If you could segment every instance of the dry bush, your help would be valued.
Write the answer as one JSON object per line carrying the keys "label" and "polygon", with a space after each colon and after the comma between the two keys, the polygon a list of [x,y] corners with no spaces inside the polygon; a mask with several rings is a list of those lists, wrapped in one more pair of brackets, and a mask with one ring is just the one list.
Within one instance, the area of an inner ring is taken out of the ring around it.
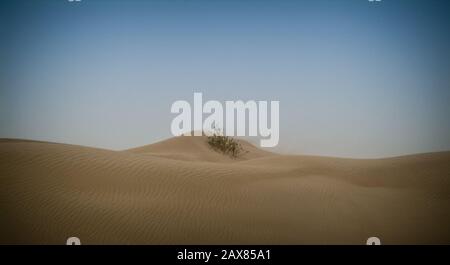
{"label": "dry bush", "polygon": [[245,153],[245,151],[239,142],[235,139],[231,137],[225,136],[220,133],[220,131],[216,130],[213,134],[213,135],[208,136],[208,144],[214,149],[223,153],[224,154],[230,155],[232,158],[236,158]]}

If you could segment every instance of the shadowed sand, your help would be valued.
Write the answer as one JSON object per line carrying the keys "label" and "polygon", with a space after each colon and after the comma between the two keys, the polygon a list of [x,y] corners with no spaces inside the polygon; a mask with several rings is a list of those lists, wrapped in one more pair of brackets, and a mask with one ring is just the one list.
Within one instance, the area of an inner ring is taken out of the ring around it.
{"label": "shadowed sand", "polygon": [[246,142],[241,142],[249,152],[239,159],[233,159],[213,151],[208,145],[205,137],[177,137],[159,143],[124,151],[114,151],[71,145],[21,140],[0,139],[0,244],[64,244],[67,238],[73,236],[79,237],[84,244],[364,244],[368,237],[377,236],[386,244],[431,244],[450,243],[450,152],[433,153],[391,158],[363,160],[322,157],[278,155],[260,150]]}

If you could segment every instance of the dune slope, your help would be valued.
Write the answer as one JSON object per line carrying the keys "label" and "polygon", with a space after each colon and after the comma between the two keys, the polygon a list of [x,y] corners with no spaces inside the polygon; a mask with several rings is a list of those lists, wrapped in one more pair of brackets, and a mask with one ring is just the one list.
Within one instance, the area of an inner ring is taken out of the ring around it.
{"label": "dune slope", "polygon": [[127,150],[126,151],[139,154],[145,154],[181,160],[193,161],[226,162],[233,162],[270,156],[274,155],[274,154],[257,148],[248,142],[241,140],[237,140],[246,151],[242,155],[234,159],[215,151],[208,145],[206,136],[197,136],[195,137],[185,136],[171,138],[157,143],[148,145]]}
{"label": "dune slope", "polygon": [[233,160],[211,150],[203,137],[179,137],[145,147],[122,151],[114,151],[71,145],[19,140],[0,140],[0,244],[64,244],[67,237],[78,236],[84,244],[322,244],[364,244],[368,237],[377,236],[386,244],[429,244],[450,243],[450,152],[435,153],[383,159],[363,160],[320,157],[275,155],[245,144],[250,151],[244,158]]}

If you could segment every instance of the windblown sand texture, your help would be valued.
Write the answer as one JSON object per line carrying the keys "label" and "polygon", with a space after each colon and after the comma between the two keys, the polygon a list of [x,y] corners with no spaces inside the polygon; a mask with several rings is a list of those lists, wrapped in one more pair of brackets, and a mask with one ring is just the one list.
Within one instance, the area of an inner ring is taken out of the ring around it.
{"label": "windblown sand texture", "polygon": [[450,152],[423,154],[383,159],[346,159],[325,157],[280,155],[263,151],[246,142],[241,142],[248,153],[236,160],[210,149],[205,137],[190,137],[182,136],[143,147],[122,151],[113,151],[65,144],[9,139],[0,140],[0,244],[65,244],[67,237],[78,236],[83,244],[364,244],[368,237],[378,236],[384,244],[433,244],[450,243]]}

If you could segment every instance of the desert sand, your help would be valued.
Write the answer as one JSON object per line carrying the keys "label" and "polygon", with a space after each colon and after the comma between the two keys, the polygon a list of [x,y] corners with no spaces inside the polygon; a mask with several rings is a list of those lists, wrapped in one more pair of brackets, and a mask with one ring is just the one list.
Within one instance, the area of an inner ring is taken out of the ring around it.
{"label": "desert sand", "polygon": [[248,153],[236,160],[212,150],[208,145],[205,137],[177,137],[159,143],[123,151],[115,151],[64,144],[10,139],[0,139],[0,244],[65,244],[67,237],[77,236],[83,244],[365,244],[368,237],[378,236],[384,244],[450,244],[450,152],[433,153],[381,159],[348,159],[293,155],[281,155],[263,151],[246,142],[242,142]]}

